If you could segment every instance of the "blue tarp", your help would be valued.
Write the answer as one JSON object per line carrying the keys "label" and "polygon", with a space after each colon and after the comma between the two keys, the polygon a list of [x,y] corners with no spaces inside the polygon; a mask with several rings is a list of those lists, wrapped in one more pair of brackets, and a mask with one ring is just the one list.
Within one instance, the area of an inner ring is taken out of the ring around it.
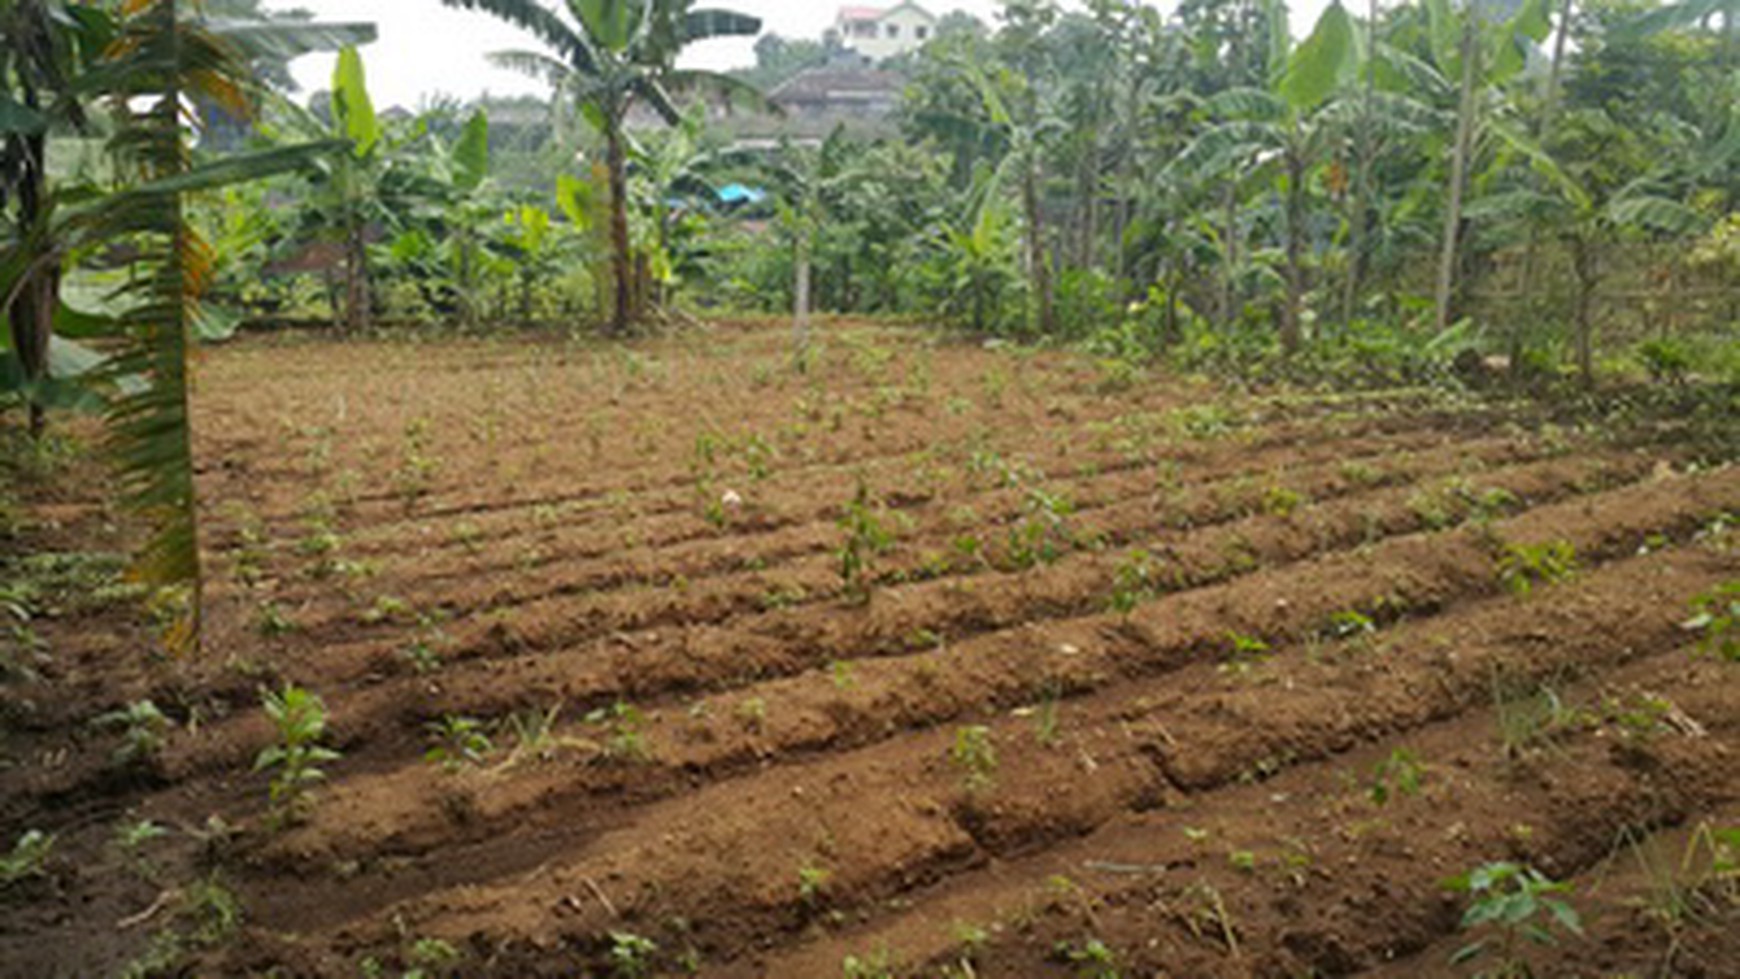
{"label": "blue tarp", "polygon": [[732,184],[719,188],[718,197],[721,202],[726,204],[759,203],[766,199],[767,195],[765,191],[740,184]]}

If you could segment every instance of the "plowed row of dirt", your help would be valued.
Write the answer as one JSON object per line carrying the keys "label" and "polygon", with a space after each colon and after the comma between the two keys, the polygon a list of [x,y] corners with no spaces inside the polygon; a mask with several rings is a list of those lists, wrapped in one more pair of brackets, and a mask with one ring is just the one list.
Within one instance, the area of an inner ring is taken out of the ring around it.
{"label": "plowed row of dirt", "polygon": [[[263,343],[221,352],[202,368],[199,431],[212,609],[206,661],[116,673],[93,650],[56,680],[94,695],[36,713],[32,747],[59,760],[7,771],[6,825],[59,825],[64,845],[118,862],[101,843],[125,815],[174,828],[162,859],[235,892],[247,922],[224,942],[186,949],[218,974],[338,976],[432,965],[456,975],[995,976],[1450,974],[1465,902],[1443,879],[1503,859],[1573,882],[1590,936],[1558,947],[1579,973],[1715,974],[1739,952],[1740,883],[1710,870],[1644,934],[1634,908],[1664,894],[1660,866],[1689,875],[1740,808],[1733,666],[1696,651],[1690,602],[1740,574],[1723,514],[1740,511],[1740,470],[1695,461],[1673,446],[1558,429],[1524,408],[1404,391],[1361,397],[1234,398],[1189,381],[1128,381],[1083,357],[938,344],[912,332],[840,325],[799,373],[779,331],[745,326],[618,349],[550,344],[346,345]],[[185,923],[174,885],[115,877],[61,884],[93,913],[0,925],[6,975],[94,974]],[[304,821],[274,830],[252,759],[273,737],[257,692],[289,680],[323,697],[337,750]],[[145,777],[118,777],[88,719],[146,693],[180,723]],[[491,743],[451,771],[426,759],[435,723],[474,719]],[[1502,572],[1550,544],[1576,556],[1562,573]],[[841,572],[851,525],[874,529],[859,578]],[[50,949],[29,936],[106,928],[112,936]]]}

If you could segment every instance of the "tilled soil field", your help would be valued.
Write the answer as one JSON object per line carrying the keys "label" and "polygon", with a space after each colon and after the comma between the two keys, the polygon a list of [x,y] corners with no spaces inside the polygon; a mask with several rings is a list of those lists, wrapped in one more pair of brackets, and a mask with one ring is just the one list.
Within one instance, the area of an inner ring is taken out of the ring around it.
{"label": "tilled soil field", "polygon": [[[253,342],[214,353],[199,371],[198,430],[210,603],[204,655],[195,663],[149,659],[149,621],[115,603],[75,602],[41,617],[37,668],[5,682],[4,840],[36,827],[56,837],[46,868],[0,891],[0,974],[20,977],[113,975],[130,962],[203,975],[1180,976],[1459,975],[1525,958],[1539,975],[1740,976],[1736,673],[1690,624],[1694,600],[1739,577],[1740,473],[1663,440],[1558,427],[1532,409],[1416,391],[1241,398],[1188,380],[1140,378],[1080,356],[946,344],[917,331],[834,323],[800,366],[782,330],[740,325],[647,344]],[[1583,930],[1541,946],[1459,926],[1469,899],[1444,881],[1505,860],[1566,883]],[[289,681],[323,698],[335,751],[300,820],[274,820],[254,758],[275,738],[259,696]],[[57,552],[122,546],[98,477],[24,488],[18,547]],[[122,766],[127,725],[100,718],[148,697],[169,719],[156,746]],[[1492,935],[1479,958],[1452,967],[1457,950]],[[117,842],[146,818],[164,835]]]}

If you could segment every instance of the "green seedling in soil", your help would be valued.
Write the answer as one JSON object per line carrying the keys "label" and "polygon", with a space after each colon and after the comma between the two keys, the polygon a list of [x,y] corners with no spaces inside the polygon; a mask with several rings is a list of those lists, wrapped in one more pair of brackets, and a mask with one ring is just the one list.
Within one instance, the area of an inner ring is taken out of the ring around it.
{"label": "green seedling in soil", "polygon": [[1342,639],[1350,639],[1375,634],[1377,630],[1375,620],[1371,617],[1355,610],[1344,610],[1332,613],[1323,633],[1327,638]]}
{"label": "green seedling in soil", "polygon": [[1139,549],[1131,552],[1115,569],[1113,591],[1109,604],[1110,608],[1122,615],[1128,616],[1144,601],[1154,596],[1157,591],[1152,557],[1148,552]]}
{"label": "green seedling in soil", "polygon": [[0,857],[0,889],[7,888],[27,879],[40,878],[46,875],[46,863],[55,843],[55,837],[37,830],[29,830],[18,837],[9,853]]}
{"label": "green seedling in soil", "polygon": [[839,561],[840,575],[847,596],[858,601],[867,601],[870,594],[870,564],[874,557],[883,553],[891,546],[893,539],[872,509],[868,488],[863,482],[859,482],[854,499],[848,505],[838,524],[847,536],[835,553]]}
{"label": "green seedling in soil", "polygon": [[157,866],[143,852],[147,844],[168,835],[168,830],[148,818],[118,824],[112,843],[115,849],[132,863],[135,871],[142,878],[149,880],[156,876]]}
{"label": "green seedling in soil", "polygon": [[170,892],[179,898],[168,904],[170,922],[152,936],[146,951],[121,971],[121,979],[146,979],[163,975],[179,975],[188,972],[189,959],[194,953],[220,945],[230,939],[242,923],[243,909],[235,894],[213,876]]}
{"label": "green seedling in soil", "polygon": [[963,786],[970,792],[978,792],[988,789],[993,785],[997,766],[997,759],[989,728],[984,726],[964,726],[957,730],[950,756],[951,760],[963,773]]}
{"label": "green seedling in soil", "polygon": [[608,955],[614,979],[640,979],[652,975],[654,966],[653,957],[657,954],[658,946],[651,940],[629,932],[612,931],[610,935],[611,946]]}
{"label": "green seedling in soil", "polygon": [[894,961],[890,952],[885,947],[863,957],[847,954],[842,963],[842,979],[894,979],[896,974]]}
{"label": "green seedling in soil", "polygon": [[1503,752],[1508,759],[1520,758],[1529,748],[1551,744],[1553,738],[1577,722],[1577,712],[1567,707],[1555,689],[1547,683],[1535,683],[1522,686],[1506,682],[1499,670],[1494,668],[1492,684],[1494,711],[1498,721]]}
{"label": "green seedling in soil", "polygon": [[1500,581],[1514,594],[1523,597],[1530,595],[1536,587],[1564,582],[1575,576],[1577,569],[1575,549],[1568,541],[1555,540],[1533,545],[1506,545],[1498,560],[1498,573]]}
{"label": "green seedling in soil", "polygon": [[1235,850],[1228,853],[1228,862],[1233,868],[1246,873],[1253,873],[1257,866],[1257,857],[1254,851],[1244,850]]}
{"label": "green seedling in soil", "polygon": [[1118,979],[1121,975],[1117,968],[1115,953],[1098,938],[1090,938],[1080,943],[1060,942],[1054,947],[1054,955],[1057,960],[1070,966],[1078,979]]}
{"label": "green seedling in soil", "polygon": [[837,660],[831,662],[828,667],[833,686],[839,690],[848,690],[857,686],[854,663]]}
{"label": "green seedling in soil", "polygon": [[804,904],[813,907],[819,902],[833,873],[811,861],[807,861],[798,868],[798,894]]}
{"label": "green seedling in soil", "polygon": [[472,718],[449,715],[428,725],[429,732],[435,743],[425,754],[425,761],[438,765],[449,774],[457,773],[468,765],[481,766],[494,747],[481,722]]}
{"label": "green seedling in soil", "polygon": [[267,639],[289,634],[298,630],[301,626],[274,601],[268,599],[259,603],[256,630]]}
{"label": "green seedling in soil", "polygon": [[1695,616],[1684,624],[1684,628],[1701,634],[1699,648],[1704,654],[1718,657],[1729,662],[1740,663],[1740,607],[1740,580],[1722,584],[1712,591],[1698,598],[1694,604]]}
{"label": "green seedling in soil", "polygon": [[400,650],[398,655],[417,675],[425,675],[438,671],[444,665],[442,660],[429,641],[422,639],[416,639]]}
{"label": "green seedling in soil", "polygon": [[1291,516],[1305,501],[1304,496],[1295,490],[1279,486],[1271,486],[1263,492],[1261,504],[1263,512],[1269,515],[1284,518]]}
{"label": "green seedling in soil", "polygon": [[1421,790],[1423,767],[1414,753],[1407,749],[1398,748],[1374,768],[1369,794],[1375,805],[1384,806],[1396,795],[1417,796]]}
{"label": "green seedling in soil", "polygon": [[1046,747],[1055,746],[1059,741],[1059,711],[1060,691],[1057,683],[1053,682],[1046,685],[1044,695],[1037,709],[1035,725],[1035,737],[1039,744]]}
{"label": "green seedling in soil", "polygon": [[1255,665],[1265,659],[1270,650],[1269,644],[1260,638],[1235,632],[1228,632],[1230,648],[1227,658],[1219,667],[1222,672],[1246,673]]}
{"label": "green seedling in soil", "polygon": [[1494,968],[1480,973],[1493,979],[1531,979],[1536,975],[1521,954],[1525,945],[1556,945],[1558,930],[1580,937],[1583,933],[1579,915],[1570,905],[1554,896],[1569,892],[1569,885],[1553,881],[1532,868],[1508,862],[1487,864],[1444,883],[1447,890],[1468,895],[1472,901],[1461,921],[1462,930],[1483,935],[1454,953],[1451,962],[1458,965],[1485,958],[1494,961]]}
{"label": "green seedling in soil", "polygon": [[395,621],[413,621],[416,616],[410,604],[403,599],[390,595],[380,595],[371,606],[359,616],[363,624],[372,625]]}
{"label": "green seedling in soil", "polygon": [[424,937],[412,942],[406,954],[407,962],[411,967],[400,979],[433,979],[437,976],[452,974],[451,969],[462,959],[459,951],[449,943],[440,939]]}
{"label": "green seedling in soil", "polygon": [[749,697],[738,704],[735,711],[736,715],[747,730],[758,733],[763,729],[767,714],[767,708],[766,701],[760,697]]}
{"label": "green seedling in soil", "polygon": [[1025,494],[1023,519],[1009,530],[1006,543],[1008,565],[1016,569],[1028,569],[1042,563],[1054,563],[1074,541],[1066,520],[1075,510],[1068,500],[1035,487],[1029,487]]}
{"label": "green seedling in soil", "polygon": [[340,759],[340,753],[319,744],[325,734],[328,717],[325,706],[319,697],[302,688],[287,684],[281,693],[268,691],[261,696],[263,709],[276,728],[278,741],[260,752],[254,764],[254,771],[272,771],[269,789],[273,823],[279,826],[295,823],[305,815],[311,787],[326,777],[320,765]]}
{"label": "green seedling in soil", "polygon": [[587,724],[604,727],[606,734],[603,749],[604,757],[631,762],[645,761],[649,756],[643,729],[645,719],[641,711],[629,704],[620,701],[610,707],[595,709],[587,714],[584,719]]}
{"label": "green seedling in soil", "polygon": [[154,765],[159,757],[165,744],[165,736],[170,725],[169,720],[151,700],[141,700],[129,704],[126,708],[101,715],[93,722],[99,727],[122,732],[122,742],[115,752],[115,762],[123,767]]}

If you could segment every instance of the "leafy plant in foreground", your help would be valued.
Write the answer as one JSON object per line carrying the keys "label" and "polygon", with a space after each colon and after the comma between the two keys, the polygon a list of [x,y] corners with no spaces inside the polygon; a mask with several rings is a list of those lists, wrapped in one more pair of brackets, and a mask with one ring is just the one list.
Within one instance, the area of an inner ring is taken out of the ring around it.
{"label": "leafy plant in foreground", "polygon": [[328,715],[322,699],[305,689],[288,684],[281,693],[267,691],[263,696],[261,705],[277,729],[278,741],[260,752],[254,766],[255,771],[273,771],[269,789],[274,821],[280,824],[297,821],[305,814],[310,786],[326,778],[319,765],[341,758],[339,753],[320,744],[326,730]]}
{"label": "leafy plant in foreground", "polygon": [[150,699],[130,703],[126,708],[101,715],[96,720],[97,726],[122,730],[122,743],[115,752],[116,763],[123,766],[149,765],[155,762],[164,747],[164,736],[171,722]]}
{"label": "leafy plant in foreground", "polygon": [[1524,944],[1547,945],[1556,944],[1555,928],[1581,937],[1581,919],[1573,907],[1553,896],[1569,892],[1569,885],[1553,881],[1532,868],[1508,862],[1489,863],[1445,883],[1450,891],[1471,895],[1472,902],[1460,922],[1464,931],[1481,931],[1487,935],[1456,951],[1451,961],[1459,965],[1485,956],[1496,960],[1495,970],[1481,973],[1493,979],[1528,979],[1536,974],[1521,955]]}

